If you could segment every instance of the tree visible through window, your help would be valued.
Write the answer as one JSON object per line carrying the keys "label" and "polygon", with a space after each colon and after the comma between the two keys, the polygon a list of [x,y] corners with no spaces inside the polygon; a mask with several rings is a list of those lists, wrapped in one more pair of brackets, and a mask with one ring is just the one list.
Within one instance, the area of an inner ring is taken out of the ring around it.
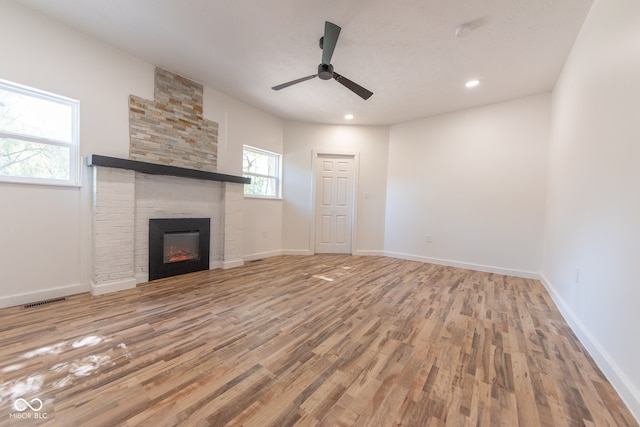
{"label": "tree visible through window", "polygon": [[280,198],[280,163],[281,155],[267,151],[248,146],[243,146],[243,176],[251,178],[252,183],[244,185],[244,194],[248,196],[274,198]]}
{"label": "tree visible through window", "polygon": [[23,182],[67,184],[78,185],[78,115],[79,105],[77,101],[0,80],[0,180]]}

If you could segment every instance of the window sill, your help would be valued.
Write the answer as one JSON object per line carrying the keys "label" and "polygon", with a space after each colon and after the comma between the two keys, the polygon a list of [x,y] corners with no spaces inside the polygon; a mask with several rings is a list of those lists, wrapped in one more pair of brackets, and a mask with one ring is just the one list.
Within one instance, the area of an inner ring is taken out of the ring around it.
{"label": "window sill", "polygon": [[282,200],[282,197],[258,196],[260,195],[244,195],[244,198],[247,199],[265,200],[280,201]]}
{"label": "window sill", "polygon": [[38,180],[18,179],[14,179],[0,178],[0,185],[4,184],[15,185],[27,185],[49,187],[53,187],[76,188],[82,188],[82,183],[69,183],[65,182],[43,181]]}

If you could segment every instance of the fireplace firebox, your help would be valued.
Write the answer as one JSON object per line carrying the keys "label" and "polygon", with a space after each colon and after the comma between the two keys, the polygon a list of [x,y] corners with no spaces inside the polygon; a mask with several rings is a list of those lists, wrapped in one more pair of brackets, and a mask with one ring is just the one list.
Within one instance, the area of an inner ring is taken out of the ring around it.
{"label": "fireplace firebox", "polygon": [[149,219],[149,280],[153,280],[187,273],[209,269],[210,227],[210,218],[175,218],[170,219]]}

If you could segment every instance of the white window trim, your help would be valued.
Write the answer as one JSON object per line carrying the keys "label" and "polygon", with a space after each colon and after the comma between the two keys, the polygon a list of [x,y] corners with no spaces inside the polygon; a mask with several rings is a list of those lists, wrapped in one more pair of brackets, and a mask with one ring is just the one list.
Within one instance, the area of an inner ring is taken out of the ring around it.
{"label": "white window trim", "polygon": [[261,195],[249,194],[245,194],[243,189],[243,194],[245,198],[250,198],[272,200],[282,200],[282,154],[262,149],[248,145],[243,145],[243,153],[245,149],[262,154],[277,157],[278,162],[277,169],[277,176],[250,173],[242,171],[243,176],[255,177],[275,178],[277,190],[275,196]]}
{"label": "white window trim", "polygon": [[69,148],[69,180],[59,180],[47,178],[17,177],[0,175],[0,182],[22,184],[31,184],[72,187],[81,187],[81,159],[79,153],[79,101],[59,95],[0,79],[0,88],[13,92],[33,97],[51,101],[59,104],[68,105],[71,109],[72,131],[71,142],[62,141],[43,137],[38,137],[10,132],[5,132],[0,130],[0,138],[9,138],[44,144]]}

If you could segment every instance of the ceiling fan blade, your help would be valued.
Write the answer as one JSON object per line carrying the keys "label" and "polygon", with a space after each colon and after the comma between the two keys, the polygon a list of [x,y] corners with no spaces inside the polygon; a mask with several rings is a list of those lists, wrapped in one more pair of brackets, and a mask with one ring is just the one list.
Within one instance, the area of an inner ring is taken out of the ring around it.
{"label": "ceiling fan blade", "polygon": [[322,46],[323,50],[322,57],[322,64],[330,64],[333,53],[336,46],[341,29],[342,28],[328,21],[325,21],[325,29],[324,33]]}
{"label": "ceiling fan blade", "polygon": [[338,82],[352,91],[361,97],[366,100],[374,94],[363,87],[341,75],[335,72],[333,74],[333,78]]}
{"label": "ceiling fan blade", "polygon": [[316,75],[318,74],[314,74],[309,76],[304,77],[291,81],[272,87],[273,90],[280,90],[287,87],[312,79],[318,76]]}

